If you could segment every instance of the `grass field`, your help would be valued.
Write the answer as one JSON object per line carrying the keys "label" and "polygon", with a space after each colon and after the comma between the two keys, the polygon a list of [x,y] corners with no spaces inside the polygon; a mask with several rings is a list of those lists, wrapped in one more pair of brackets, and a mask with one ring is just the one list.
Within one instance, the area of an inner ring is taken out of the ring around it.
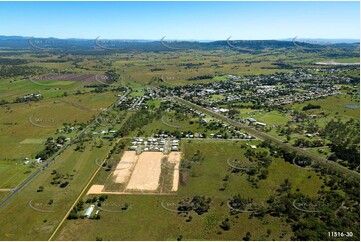
{"label": "grass field", "polygon": [[[234,195],[239,193],[245,197],[253,198],[253,202],[264,203],[286,178],[290,179],[294,192],[297,188],[301,192],[315,197],[323,182],[314,172],[301,169],[280,159],[275,159],[269,168],[269,177],[265,180],[259,182],[259,186],[256,190],[247,179],[247,175],[231,173],[226,161],[228,157],[236,157],[244,160],[244,150],[240,148],[241,142],[212,143],[197,141],[183,142],[182,149],[187,158],[199,149],[206,157],[200,165],[193,165],[186,185],[180,186],[176,196],[123,195],[110,195],[106,203],[114,209],[124,203],[130,203],[129,209],[122,212],[100,212],[101,220],[80,219],[76,220],[68,220],[56,239],[61,240],[94,240],[98,238],[105,240],[176,240],[180,235],[185,240],[241,240],[248,231],[253,235],[252,239],[257,240],[283,240],[290,239],[292,232],[286,221],[267,216],[263,219],[251,218],[249,212],[230,217],[233,227],[228,231],[222,231],[219,226],[221,221],[228,217],[230,209],[226,206],[225,202]],[[180,200],[195,195],[205,195],[212,198],[210,211],[202,215],[198,215],[193,212],[189,214],[192,218],[190,222],[185,221],[189,219],[169,210],[177,210],[177,205]],[[230,176],[227,188],[223,191],[219,190],[222,184],[222,180],[227,174]],[[93,183],[99,183],[105,178],[106,172],[102,171]],[[267,228],[272,230],[271,235],[266,237]],[[117,229],[111,226],[111,224],[117,224]],[[258,140],[252,143],[258,145]]]}
{"label": "grass field", "polygon": [[19,143],[21,144],[41,144],[46,140],[42,139],[24,139],[24,140]]}
{"label": "grass field", "polygon": [[[327,59],[314,53],[268,49],[252,54],[232,50],[227,47],[209,51],[197,50],[145,52],[134,51],[102,55],[54,55],[24,51],[15,56],[29,62],[18,66],[43,66],[45,70],[39,76],[51,73],[103,74],[113,68],[120,77],[120,81],[100,87],[95,82],[54,80],[32,81],[26,75],[0,79],[0,100],[4,100],[0,106],[0,201],[10,194],[11,189],[16,187],[34,172],[35,168],[23,164],[26,157],[33,159],[36,154],[44,148],[46,138],[62,134],[73,139],[79,130],[70,133],[56,132],[64,127],[63,123],[87,123],[103,110],[116,101],[124,85],[131,89],[130,98],[138,98],[146,94],[148,87],[175,86],[224,81],[228,75],[257,75],[294,71],[275,65],[275,63],[291,64],[295,68],[323,68],[314,64]],[[277,190],[286,178],[292,185],[291,191],[301,193],[316,198],[324,185],[326,191],[330,188],[324,184],[328,176],[321,176],[316,172],[302,169],[279,158],[274,158],[267,170],[269,175],[263,180],[258,180],[258,174],[252,177],[244,172],[233,172],[228,161],[236,159],[256,168],[258,164],[246,158],[246,149],[253,145],[257,146],[254,152],[269,151],[260,147],[261,141],[234,141],[219,139],[208,140],[182,139],[182,145],[185,161],[192,161],[199,151],[202,155],[202,162],[192,164],[191,168],[182,170],[177,193],[173,195],[110,195],[103,207],[117,212],[100,211],[101,220],[89,219],[66,220],[54,238],[59,240],[241,240],[250,231],[252,240],[290,240],[293,234],[289,221],[268,215],[258,219],[249,212],[231,216],[227,201],[237,194],[250,199],[257,204],[266,204],[270,196],[277,194]],[[76,151],[77,145],[72,145],[25,187],[0,208],[0,240],[48,240],[101,162],[107,157],[116,161],[126,148],[113,150],[115,141],[103,139],[102,131],[117,130],[127,123],[127,118],[134,114],[134,110],[112,110],[102,117],[99,126],[89,129],[89,141],[85,141],[83,152]],[[267,124],[266,128],[285,125],[291,118],[292,110],[300,111],[308,104],[319,104],[321,109],[307,110],[306,115],[317,115],[316,121],[321,127],[332,119],[359,119],[360,111],[359,107],[358,84],[340,84],[343,94],[286,106],[291,110],[283,112],[249,108],[253,103],[244,103],[246,108],[238,108],[240,118],[252,117]],[[220,127],[211,130],[195,122],[198,118],[189,114],[182,120],[177,120],[175,111],[162,111],[161,119],[157,119],[146,125],[126,133],[126,137],[149,136],[160,131],[196,132],[208,134],[227,131]],[[201,215],[191,211],[187,216],[176,213],[179,201],[202,194],[212,199],[209,211]],[[110,170],[101,169],[91,184],[104,184],[110,190],[120,190],[120,185],[112,182]],[[10,103],[15,99],[30,93],[41,93],[44,99],[36,102]],[[165,103],[160,99],[146,101],[152,111]],[[320,154],[317,147],[308,150],[326,158],[331,154],[330,148],[324,147],[325,153]],[[226,218],[230,218],[231,228],[228,232],[221,229],[220,225]],[[334,59],[339,62],[352,62],[359,61],[358,57]],[[268,133],[285,141],[286,136],[280,136],[273,127]],[[290,144],[307,134],[291,134]],[[211,96],[210,101],[223,100],[226,96],[219,94]],[[58,173],[61,178],[62,189],[59,184],[52,184]],[[347,73],[359,77],[359,70],[354,69]],[[117,211],[126,203],[131,204],[127,210]],[[132,139],[125,139],[123,147],[128,147]],[[204,119],[210,122],[213,118],[207,115]],[[83,201],[95,195],[84,195]],[[344,93],[354,90],[353,96]],[[165,177],[162,169],[160,181]],[[169,187],[162,184],[157,189]],[[348,108],[350,103],[357,108]],[[0,50],[5,55],[8,51]]]}
{"label": "grass field", "polygon": [[[150,136],[160,130],[173,131],[179,130],[180,132],[189,130],[194,132],[195,131],[200,131],[199,124],[194,123],[190,125],[189,121],[192,119],[182,121],[172,120],[170,120],[170,116],[166,114],[164,114],[160,120],[155,120],[151,123],[141,128],[141,131],[144,132],[144,136]],[[137,132],[133,132],[135,136]]]}
{"label": "grass field", "polygon": [[259,121],[265,123],[268,125],[276,124],[276,125],[280,124],[284,124],[288,122],[290,120],[288,116],[277,111],[271,111],[259,116],[254,117]]}
{"label": "grass field", "polygon": [[[335,120],[340,119],[346,121],[350,119],[359,119],[360,113],[360,106],[358,99],[348,94],[341,94],[324,98],[291,105],[287,105],[287,107],[294,111],[303,112],[307,115],[316,115],[314,119],[310,119],[313,121],[322,129],[331,119]],[[266,123],[268,128],[269,126],[274,125],[282,126],[287,124],[287,122],[291,120],[291,112],[283,113],[275,110],[269,112],[261,110],[245,109],[239,109],[240,113],[239,117],[244,118],[251,117],[260,122]],[[296,139],[301,138],[310,139],[304,134],[292,133],[288,142],[293,144]],[[282,140],[286,141],[286,135],[282,136],[273,128],[267,133]],[[301,110],[309,104],[320,105],[320,109],[313,109],[305,111]],[[309,150],[321,156],[326,157],[330,155],[330,153],[319,153],[317,148]],[[326,147],[325,147],[326,151],[330,150]],[[351,104],[351,108],[347,106]]]}
{"label": "grass field", "polygon": [[[3,232],[0,236],[0,240],[26,240],[30,238],[37,240],[47,240],[53,231],[65,214],[86,183],[98,166],[94,163],[94,157],[104,158],[108,150],[107,142],[102,148],[89,148],[82,152],[75,152],[70,148],[44,171],[42,172],[26,187],[1,208],[0,211],[3,216],[0,223]],[[53,169],[64,174],[69,174],[69,183],[65,188],[61,188],[57,185],[50,184],[54,176],[52,173]],[[37,192],[39,186],[43,186],[45,191]],[[47,206],[49,200],[54,200],[53,206]],[[28,206],[31,200],[32,206]],[[53,212],[43,212],[48,210]],[[9,237],[5,234],[12,235]]]}
{"label": "grass field", "polygon": [[[0,130],[1,134],[0,141],[0,187],[15,187],[34,171],[28,165],[23,165],[25,157],[32,159],[40,151],[44,148],[44,141],[50,136],[54,137],[56,130],[62,128],[64,123],[87,123],[92,117],[100,112],[100,108],[106,108],[116,100],[116,98],[113,93],[104,93],[103,96],[88,94],[77,96],[73,96],[45,99],[37,102],[27,103],[12,104],[9,109],[4,106],[0,106],[0,111],[2,114],[0,118]],[[64,135],[70,138],[74,136],[75,132]]]}
{"label": "grass field", "polygon": [[[341,94],[339,95],[332,96],[322,99],[314,100],[305,102],[301,104],[296,104],[292,105],[292,108],[299,111],[308,104],[320,105],[321,107],[320,109],[307,111],[308,114],[317,114],[323,112],[328,116],[325,118],[319,118],[318,121],[321,124],[328,120],[332,118],[337,119],[337,118],[346,119],[354,118],[355,119],[359,119],[360,113],[360,105],[359,100],[354,99],[350,95],[346,94]],[[354,109],[346,107],[347,104],[352,104],[358,107]]]}
{"label": "grass field", "polygon": [[34,168],[32,168],[27,165],[23,165],[23,161],[3,160],[2,158],[0,166],[0,172],[1,176],[0,181],[0,189],[13,188],[15,188],[19,183],[27,178],[34,170]]}

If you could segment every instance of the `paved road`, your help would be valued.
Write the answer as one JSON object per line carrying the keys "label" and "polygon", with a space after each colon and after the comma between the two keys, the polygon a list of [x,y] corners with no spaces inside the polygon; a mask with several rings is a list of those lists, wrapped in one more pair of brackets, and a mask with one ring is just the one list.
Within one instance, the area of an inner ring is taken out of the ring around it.
{"label": "paved road", "polygon": [[256,137],[257,138],[249,139],[235,138],[233,139],[229,138],[231,139],[215,138],[180,138],[183,140],[187,140],[204,141],[208,141],[223,142],[240,141],[251,141],[262,140],[260,139]]}
{"label": "paved road", "polygon": [[333,161],[328,160],[311,152],[307,150],[292,146],[291,144],[285,143],[281,140],[277,138],[255,129],[245,124],[236,121],[222,115],[188,101],[178,97],[174,96],[173,95],[172,99],[197,110],[216,118],[226,122],[234,126],[241,128],[250,134],[263,139],[269,140],[275,143],[284,148],[295,152],[306,157],[311,158],[314,162],[323,166],[330,169],[338,171],[346,175],[347,178],[353,178],[359,181],[360,175],[358,172],[350,170],[347,168]]}
{"label": "paved road", "polygon": [[111,109],[120,102],[124,100],[126,96],[130,93],[129,89],[126,93],[104,111],[99,114],[87,127],[78,134],[68,143],[64,146],[53,156],[49,159],[45,161],[43,165],[31,175],[22,183],[12,191],[12,193],[2,201],[0,203],[0,208],[18,192],[36,177],[42,171],[59,156],[68,148],[73,145],[78,138],[86,132],[97,122],[97,118],[98,118],[106,111]]}

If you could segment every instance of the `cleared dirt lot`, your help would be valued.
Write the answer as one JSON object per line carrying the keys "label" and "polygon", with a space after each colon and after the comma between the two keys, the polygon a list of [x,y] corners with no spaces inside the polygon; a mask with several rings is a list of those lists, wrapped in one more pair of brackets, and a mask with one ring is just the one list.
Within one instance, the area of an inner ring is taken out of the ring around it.
{"label": "cleared dirt lot", "polygon": [[[139,155],[137,155],[135,151],[125,151],[113,173],[113,178],[115,175],[115,180],[112,182],[125,184],[125,189],[123,188],[118,191],[108,191],[104,189],[104,185],[93,185],[88,192],[88,194],[160,194],[158,195],[167,194],[176,194],[169,192],[174,192],[178,190],[179,180],[179,169],[182,152],[172,152],[168,155],[165,155],[161,152],[145,152]],[[169,169],[171,167],[175,170],[171,170],[172,178],[172,189],[168,188],[166,193],[161,189],[157,189],[163,184],[160,184],[162,169]],[[163,158],[168,158],[167,162],[173,166],[166,166],[162,167],[162,162]]]}
{"label": "cleared dirt lot", "polygon": [[175,164],[173,175],[173,185],[171,191],[176,191],[178,190],[179,176],[179,169],[181,157],[182,153],[180,152],[171,152],[168,157],[168,162]]}
{"label": "cleared dirt lot", "polygon": [[131,171],[136,163],[138,159],[138,156],[137,156],[135,151],[125,151],[113,174],[114,175],[116,176],[115,181],[115,183],[122,183],[126,182],[131,174]]}
{"label": "cleared dirt lot", "polygon": [[131,176],[130,180],[126,189],[129,190],[142,190],[153,191],[157,190],[160,176],[161,172],[161,162],[163,157],[164,157],[163,153],[159,152],[143,152],[139,157],[137,163]]}
{"label": "cleared dirt lot", "polygon": [[90,189],[88,190],[87,195],[90,194],[101,194],[104,188],[104,185],[92,185]]}

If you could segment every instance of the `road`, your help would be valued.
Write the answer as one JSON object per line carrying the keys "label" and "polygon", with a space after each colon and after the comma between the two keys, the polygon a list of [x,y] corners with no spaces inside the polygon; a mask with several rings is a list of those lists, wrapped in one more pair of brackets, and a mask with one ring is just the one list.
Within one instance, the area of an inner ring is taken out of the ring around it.
{"label": "road", "polygon": [[213,142],[211,141],[218,142],[223,142],[240,141],[252,141],[261,140],[258,138],[249,139],[239,138],[231,138],[227,139],[219,138],[180,138],[183,140],[189,140],[202,141]]}
{"label": "road", "polygon": [[360,174],[355,171],[350,170],[347,168],[333,161],[328,160],[313,153],[307,150],[292,146],[291,144],[285,143],[281,140],[277,138],[255,129],[249,126],[239,122],[231,119],[222,115],[188,101],[183,99],[179,97],[173,96],[172,99],[192,108],[228,123],[236,127],[241,128],[250,134],[259,138],[269,140],[277,144],[283,148],[293,151],[296,153],[311,159],[316,163],[321,165],[327,168],[340,172],[348,178],[356,179],[358,182],[360,178]]}
{"label": "road", "polygon": [[91,183],[94,178],[99,171],[106,160],[106,157],[102,162],[101,164],[97,169],[84,187],[80,194],[78,196],[74,203],[72,205],[67,212],[52,234],[49,239],[48,241],[51,241],[62,225],[69,215],[70,213],[79,201],[84,193],[87,189],[88,187]]}
{"label": "road", "polygon": [[64,146],[53,156],[49,159],[45,161],[43,165],[31,175],[22,183],[17,187],[13,190],[13,192],[2,201],[0,203],[0,208],[24,187],[36,177],[41,173],[41,171],[45,170],[48,165],[50,164],[68,148],[73,145],[75,141],[85,133],[96,123],[97,123],[97,118],[98,118],[105,112],[111,109],[120,102],[123,101],[130,92],[130,90],[127,90],[127,92],[115,102],[104,111],[99,114],[89,125],[78,134],[68,143]]}

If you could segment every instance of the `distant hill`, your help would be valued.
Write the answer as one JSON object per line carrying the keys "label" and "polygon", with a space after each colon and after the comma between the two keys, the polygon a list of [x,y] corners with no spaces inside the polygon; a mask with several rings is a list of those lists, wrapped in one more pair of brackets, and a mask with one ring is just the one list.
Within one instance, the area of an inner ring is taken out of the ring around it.
{"label": "distant hill", "polygon": [[358,39],[331,39],[313,38],[299,38],[295,37],[295,38],[282,39],[285,41],[293,41],[304,42],[314,44],[345,44],[356,43],[360,43],[360,40]]}
{"label": "distant hill", "polygon": [[80,39],[76,38],[62,39],[50,37],[48,38],[36,38],[20,36],[0,36],[0,49],[10,49],[14,50],[25,49],[32,49],[62,51],[94,51],[99,52],[99,50],[115,50],[119,52],[125,52],[134,50],[147,51],[164,51],[171,50],[194,49],[201,49],[206,50],[228,48],[242,52],[253,52],[261,51],[265,49],[273,49],[288,48],[303,47],[299,50],[308,51],[313,51],[325,48],[325,46],[337,48],[355,48],[358,40],[342,39],[337,40],[319,39],[302,39],[268,40],[230,40],[208,41],[185,41],[167,40],[163,39],[159,40],[109,39],[101,39],[100,37],[96,39]]}

